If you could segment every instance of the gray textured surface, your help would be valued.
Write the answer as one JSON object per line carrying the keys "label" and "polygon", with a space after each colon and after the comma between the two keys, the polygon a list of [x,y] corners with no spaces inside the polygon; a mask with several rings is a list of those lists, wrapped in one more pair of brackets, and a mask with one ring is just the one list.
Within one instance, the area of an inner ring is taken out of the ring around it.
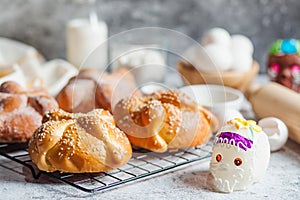
{"label": "gray textured surface", "polygon": [[[173,29],[179,31],[188,35],[195,39],[199,39],[205,30],[217,26],[223,27],[229,30],[230,33],[241,33],[250,37],[253,41],[255,45],[255,58],[260,62],[263,72],[266,56],[266,52],[271,42],[278,38],[299,37],[300,29],[299,23],[300,15],[300,1],[296,0],[253,0],[249,1],[229,0],[148,0],[98,0],[96,3],[96,9],[99,15],[107,22],[111,35],[119,32],[138,27],[155,26]],[[71,4],[72,0],[0,0],[0,36],[3,36],[19,40],[32,45],[42,52],[48,58],[65,57],[64,45],[65,43],[65,23],[73,17],[80,16],[84,16],[89,8]]]}

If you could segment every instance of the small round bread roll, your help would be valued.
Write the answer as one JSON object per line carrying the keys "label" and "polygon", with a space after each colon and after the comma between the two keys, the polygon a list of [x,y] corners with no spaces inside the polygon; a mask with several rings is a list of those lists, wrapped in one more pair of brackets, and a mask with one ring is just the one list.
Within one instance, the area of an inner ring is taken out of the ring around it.
{"label": "small round bread roll", "polygon": [[60,109],[58,109],[46,113],[43,118],[43,124],[35,132],[29,143],[29,153],[32,160],[37,166],[41,170],[49,172],[57,171],[74,173],[95,172],[103,172],[111,170],[126,164],[131,157],[132,153],[131,146],[125,134],[115,126],[115,122],[112,116],[108,111],[100,109],[96,109],[86,114],[80,113],[67,113]]}

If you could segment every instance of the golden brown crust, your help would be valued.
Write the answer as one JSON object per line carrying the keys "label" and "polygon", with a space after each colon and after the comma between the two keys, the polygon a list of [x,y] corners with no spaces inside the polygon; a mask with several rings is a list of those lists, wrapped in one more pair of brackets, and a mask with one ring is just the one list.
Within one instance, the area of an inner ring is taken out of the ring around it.
{"label": "golden brown crust", "polygon": [[102,108],[111,111],[112,104],[116,103],[123,98],[133,93],[136,88],[135,81],[131,73],[126,69],[118,69],[111,73],[106,73],[100,74],[97,70],[93,69],[83,69],[77,76],[72,78],[69,82],[59,93],[56,98],[59,104],[60,108],[68,112],[82,112],[86,113],[96,108]]}
{"label": "golden brown crust", "polygon": [[0,87],[0,142],[28,142],[30,138],[34,132],[41,124],[42,116],[44,112],[58,107],[57,102],[43,90],[37,89],[33,89],[27,91],[20,86],[16,83],[12,81],[8,81],[3,83]]}
{"label": "golden brown crust", "polygon": [[217,125],[217,120],[215,116],[207,110],[202,107],[191,99],[185,94],[175,90],[168,91],[159,91],[145,97],[134,97],[121,100],[116,106],[113,112],[115,118],[118,125],[127,135],[130,141],[133,145],[157,152],[163,152],[169,149],[176,149],[193,147],[205,143],[210,138],[212,131]]}
{"label": "golden brown crust", "polygon": [[64,112],[62,109],[50,111],[43,116],[43,124],[34,134],[29,143],[29,151],[31,159],[37,165],[40,170],[51,172],[56,171],[76,173],[91,172],[104,172],[124,165],[131,158],[132,152],[131,146],[125,134],[116,127],[114,119],[109,112],[101,109],[96,109],[86,114],[78,113],[76,114]]}

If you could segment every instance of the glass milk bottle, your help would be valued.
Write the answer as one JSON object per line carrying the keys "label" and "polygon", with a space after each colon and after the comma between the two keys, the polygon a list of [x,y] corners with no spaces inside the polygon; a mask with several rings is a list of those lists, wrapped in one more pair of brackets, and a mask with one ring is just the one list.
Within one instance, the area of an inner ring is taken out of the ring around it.
{"label": "glass milk bottle", "polygon": [[[90,8],[89,17],[85,18],[76,18],[72,19],[67,23],[66,34],[66,52],[67,60],[71,63],[78,68],[82,68],[86,67],[93,68],[105,68],[107,63],[107,45],[108,29],[106,23],[103,21],[98,19],[96,12]],[[97,50],[97,56],[92,56],[88,57],[96,48]],[[92,0],[87,1],[87,3],[94,3],[94,1]]]}

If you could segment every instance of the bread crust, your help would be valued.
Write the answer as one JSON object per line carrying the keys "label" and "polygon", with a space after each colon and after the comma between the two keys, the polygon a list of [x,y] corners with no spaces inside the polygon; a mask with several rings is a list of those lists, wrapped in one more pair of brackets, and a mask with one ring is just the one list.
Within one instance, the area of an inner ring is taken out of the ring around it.
{"label": "bread crust", "polygon": [[19,85],[15,82],[11,81],[8,81],[1,84],[0,89],[0,142],[19,143],[28,142],[35,130],[41,125],[44,112],[58,107],[57,102],[47,93],[42,89],[33,89],[25,90]]}
{"label": "bread crust", "polygon": [[68,83],[59,93],[56,97],[57,102],[58,101],[60,108],[68,112],[74,112],[72,113],[81,112],[85,113],[97,108],[101,108],[107,110],[112,111],[112,106],[120,100],[128,96],[136,90],[136,86],[134,78],[132,74],[126,69],[121,68],[109,73],[101,73],[95,69],[84,69],[79,72],[78,76],[72,78]]}
{"label": "bread crust", "polygon": [[43,123],[34,134],[29,143],[29,153],[32,160],[38,167],[41,170],[49,172],[57,171],[74,173],[95,172],[105,172],[114,169],[123,165],[131,158],[132,152],[131,146],[125,134],[117,128],[114,120],[112,116],[107,110],[97,109],[85,114],[81,113],[68,113],[60,109],[56,109],[46,113],[43,118]]}
{"label": "bread crust", "polygon": [[174,90],[168,91],[159,91],[144,97],[132,97],[121,100],[116,106],[113,112],[115,118],[118,126],[126,133],[131,143],[135,146],[144,148],[156,152],[164,152],[170,149],[178,149],[194,147],[204,143],[211,137],[212,132],[216,127],[218,122],[215,116],[210,112],[181,92]]}

